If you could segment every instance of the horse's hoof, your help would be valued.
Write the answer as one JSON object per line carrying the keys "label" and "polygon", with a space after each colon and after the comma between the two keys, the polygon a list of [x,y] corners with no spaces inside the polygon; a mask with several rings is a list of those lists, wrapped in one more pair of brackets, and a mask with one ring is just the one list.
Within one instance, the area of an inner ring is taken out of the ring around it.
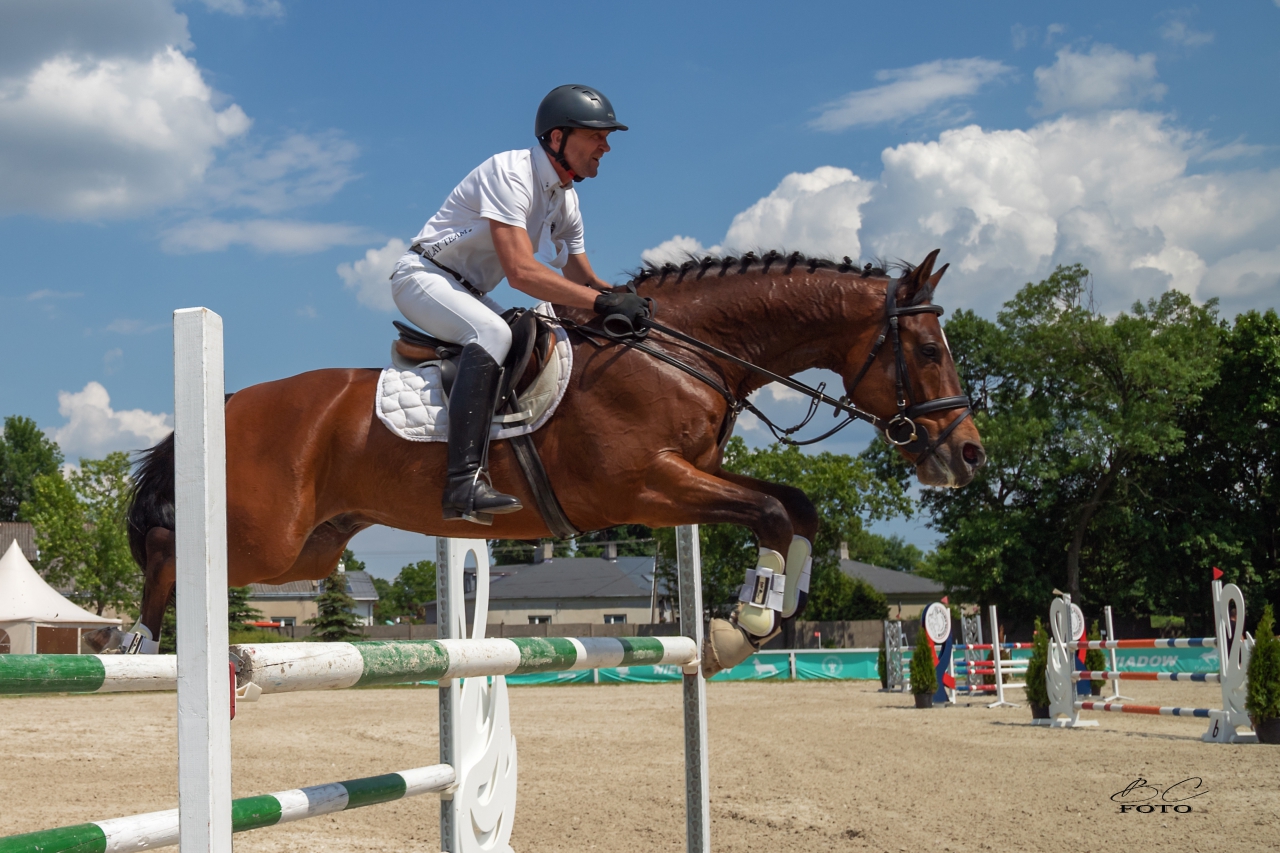
{"label": "horse's hoof", "polygon": [[751,639],[745,630],[727,620],[717,618],[710,620],[703,648],[703,675],[708,678],[720,671],[731,668],[741,663],[758,650],[758,646]]}
{"label": "horse's hoof", "polygon": [[120,648],[124,633],[117,628],[108,626],[88,632],[82,633],[82,638],[86,645],[98,654],[115,652]]}

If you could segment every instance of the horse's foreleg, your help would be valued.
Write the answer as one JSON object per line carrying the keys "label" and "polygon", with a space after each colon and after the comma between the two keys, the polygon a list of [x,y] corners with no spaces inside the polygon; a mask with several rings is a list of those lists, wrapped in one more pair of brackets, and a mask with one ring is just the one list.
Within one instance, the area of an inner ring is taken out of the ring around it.
{"label": "horse's foreleg", "polygon": [[793,626],[794,620],[804,609],[807,602],[809,574],[811,567],[811,554],[820,521],[815,507],[803,491],[795,487],[774,483],[720,470],[716,475],[744,487],[770,495],[781,501],[791,520],[793,528],[793,538],[786,552],[786,587],[781,615],[788,625]]}
{"label": "horse's foreleg", "polygon": [[[712,619],[703,652],[703,669],[708,675],[741,662],[778,632],[780,619],[787,602],[787,555],[794,543],[796,527],[783,499],[793,502],[805,530],[811,536],[816,528],[816,516],[809,505],[807,518],[803,502],[787,491],[781,498],[756,489],[748,478],[734,479],[700,470],[683,458],[669,455],[658,458],[647,472],[645,489],[639,497],[637,520],[655,527],[697,523],[728,523],[748,526],[756,535],[760,549],[756,568],[749,570],[732,620]],[[792,584],[792,600],[796,602],[800,580],[798,570]],[[798,561],[807,563],[807,548]]]}

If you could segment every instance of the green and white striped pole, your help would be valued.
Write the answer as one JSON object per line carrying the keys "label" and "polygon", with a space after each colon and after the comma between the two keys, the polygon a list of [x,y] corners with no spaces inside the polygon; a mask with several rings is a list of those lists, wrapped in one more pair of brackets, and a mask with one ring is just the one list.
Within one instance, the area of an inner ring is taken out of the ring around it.
{"label": "green and white striped pole", "polygon": [[[440,793],[454,783],[454,770],[448,765],[434,765],[400,772],[234,800],[232,804],[232,832],[241,832],[429,793]],[[179,841],[179,818],[177,809],[162,811],[0,838],[0,853],[124,853],[177,845]]]}
{"label": "green and white striped pole", "polygon": [[239,661],[237,685],[254,683],[266,694],[306,690],[331,689],[460,678],[566,671],[641,665],[686,665],[697,659],[697,641],[687,637],[612,637],[554,638],[453,639],[413,641],[378,641],[355,643],[286,643],[233,646],[230,651]]}
{"label": "green and white striped pole", "polygon": [[141,692],[175,689],[177,678],[177,658],[173,655],[121,655],[0,655],[0,694]]}
{"label": "green and white striped pole", "polygon": [[[683,637],[621,637],[531,638],[466,640],[378,641],[351,643],[286,643],[231,646],[231,651],[240,662],[238,684],[256,683],[266,693],[379,685],[456,678],[648,665],[685,665],[696,659],[696,641]],[[0,694],[138,692],[176,689],[177,664],[174,655],[0,655]]]}

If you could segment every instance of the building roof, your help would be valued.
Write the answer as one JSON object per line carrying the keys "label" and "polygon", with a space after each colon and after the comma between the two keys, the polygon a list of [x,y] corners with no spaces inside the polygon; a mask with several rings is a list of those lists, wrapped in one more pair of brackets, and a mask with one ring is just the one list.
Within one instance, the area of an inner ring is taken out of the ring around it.
{"label": "building roof", "polygon": [[25,557],[18,542],[14,539],[0,559],[0,623],[31,622],[56,625],[85,626],[119,624],[119,620],[102,617],[81,608],[65,598],[40,577]]}
{"label": "building roof", "polygon": [[[250,591],[249,599],[292,598],[316,597],[320,594],[319,581],[293,581],[279,584],[254,583],[249,585]],[[357,601],[377,601],[379,597],[370,575],[363,571],[344,572],[346,580],[346,592]]]}
{"label": "building roof", "polygon": [[941,596],[944,592],[944,586],[937,581],[910,573],[881,567],[853,560],[840,560],[840,570],[847,576],[865,581],[878,591],[886,596],[903,595],[934,595]]}
{"label": "building roof", "polygon": [[13,540],[17,542],[22,552],[28,561],[35,561],[38,555],[35,540],[35,533],[33,525],[28,522],[0,522],[0,553],[6,552]]}
{"label": "building roof", "polygon": [[[537,563],[494,566],[490,571],[490,600],[590,598],[622,598],[651,597],[654,557],[619,557],[614,560],[596,557],[551,558]],[[473,600],[475,594],[473,590],[466,597]]]}

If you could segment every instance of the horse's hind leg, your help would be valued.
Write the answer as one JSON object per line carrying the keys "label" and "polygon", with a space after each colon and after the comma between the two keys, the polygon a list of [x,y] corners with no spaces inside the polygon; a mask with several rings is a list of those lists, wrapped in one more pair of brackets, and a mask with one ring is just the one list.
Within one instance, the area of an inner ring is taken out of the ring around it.
{"label": "horse's hind leg", "polygon": [[[141,640],[149,640],[159,643],[164,613],[173,594],[176,580],[176,560],[174,531],[161,527],[153,527],[146,533],[145,546],[144,585],[139,619],[131,633],[141,636]],[[87,644],[97,652],[113,651],[126,641],[127,635],[112,626],[86,633],[84,637]],[[149,649],[153,654],[158,648],[152,644]],[[147,652],[139,641],[139,650]]]}

